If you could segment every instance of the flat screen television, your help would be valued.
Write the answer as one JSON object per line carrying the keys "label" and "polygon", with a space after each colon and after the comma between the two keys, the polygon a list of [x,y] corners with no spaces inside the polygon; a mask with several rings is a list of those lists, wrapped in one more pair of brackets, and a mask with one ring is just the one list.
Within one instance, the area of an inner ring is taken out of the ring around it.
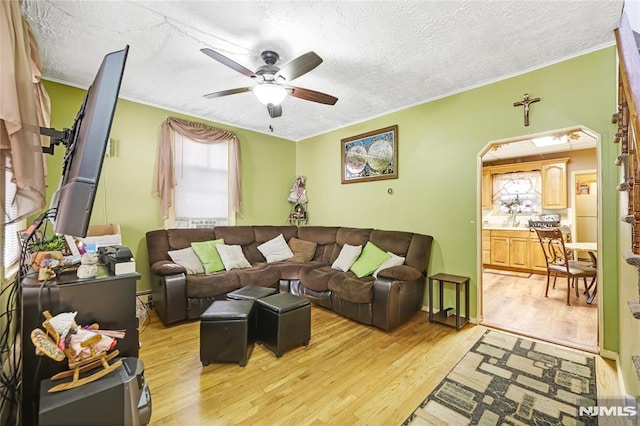
{"label": "flat screen television", "polygon": [[110,53],[105,56],[92,84],[89,88],[66,141],[63,141],[67,148],[64,159],[60,184],[51,201],[52,219],[56,233],[85,238],[89,224],[111,128],[129,47],[127,45],[124,49]]}

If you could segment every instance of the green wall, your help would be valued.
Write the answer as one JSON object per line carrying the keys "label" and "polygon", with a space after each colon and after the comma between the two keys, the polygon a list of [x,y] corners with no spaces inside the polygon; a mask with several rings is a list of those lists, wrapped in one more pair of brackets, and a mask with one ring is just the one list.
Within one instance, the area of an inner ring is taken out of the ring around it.
{"label": "green wall", "polygon": [[[138,283],[138,291],[150,288],[149,269],[145,235],[147,231],[163,228],[163,222],[160,217],[158,200],[151,193],[155,165],[159,126],[168,115],[190,119],[234,131],[240,138],[242,169],[243,216],[235,218],[237,224],[256,224],[279,225],[285,223],[290,209],[287,197],[295,176],[295,143],[284,139],[199,119],[120,99],[118,103],[110,135],[114,141],[115,155],[105,159],[90,224],[116,223],[120,225],[124,245],[130,247],[136,259],[136,270],[143,276]],[[51,126],[57,129],[71,126],[86,91],[46,80],[45,86],[50,96],[52,105]],[[58,146],[55,156],[47,156],[48,178],[48,197],[56,189],[59,182],[64,149]]]}
{"label": "green wall", "polygon": [[[471,277],[471,316],[476,316],[479,259],[478,250],[478,225],[479,199],[477,158],[481,150],[491,141],[568,127],[581,124],[601,134],[603,142],[599,151],[602,173],[602,205],[607,206],[616,200],[616,170],[612,168],[615,146],[611,141],[615,129],[611,122],[611,114],[616,111],[616,53],[613,47],[582,56],[541,69],[344,128],[299,142],[296,151],[296,174],[307,175],[307,186],[312,223],[316,225],[342,225],[414,231],[434,236],[430,273],[443,272]],[[345,184],[340,183],[340,139],[395,124],[399,125],[399,179]],[[601,295],[604,306],[604,349],[618,350],[618,298],[616,285],[604,286]],[[616,283],[617,244],[615,235],[600,232],[603,251],[599,257],[603,265],[605,283]],[[530,127],[523,127],[523,108],[513,108],[513,101],[521,100],[524,92],[543,99],[531,107]],[[604,229],[614,229],[619,217],[610,209],[601,209]],[[386,194],[388,188],[393,188],[393,195]]]}

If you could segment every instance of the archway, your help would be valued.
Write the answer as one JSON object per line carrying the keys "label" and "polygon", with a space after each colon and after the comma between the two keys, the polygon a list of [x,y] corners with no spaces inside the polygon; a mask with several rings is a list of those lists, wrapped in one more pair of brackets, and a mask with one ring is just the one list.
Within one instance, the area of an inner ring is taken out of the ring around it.
{"label": "archway", "polygon": [[[598,162],[601,136],[584,126],[573,127],[489,142],[478,154],[478,321],[485,325],[564,345],[598,353],[602,340],[602,292],[593,297],[592,303],[588,304],[582,283],[579,288],[580,297],[572,297],[570,306],[566,306],[567,288],[565,278],[558,278],[556,287],[549,290],[549,297],[544,296],[546,284],[546,265],[535,232],[530,232],[529,225],[537,226],[535,219],[558,220],[553,224],[566,230],[568,238],[582,242],[597,235],[596,246],[600,246],[601,220],[597,213],[601,208],[600,196],[596,195],[596,218],[582,221],[598,227],[591,232],[577,231],[575,206],[581,202],[575,200],[580,191],[589,195],[589,185],[576,180],[576,176],[595,172],[594,189],[602,181]],[[511,182],[509,172],[520,177],[526,188],[532,188],[531,200],[520,186],[512,193],[498,182]],[[540,176],[540,205],[535,204],[535,170]],[[554,173],[563,177],[564,192],[550,183]],[[550,190],[557,191],[543,203],[543,193]],[[545,177],[541,175],[547,166],[557,168]],[[555,197],[556,201],[564,199],[566,204],[545,202]],[[575,252],[581,256],[587,256],[586,252]]]}

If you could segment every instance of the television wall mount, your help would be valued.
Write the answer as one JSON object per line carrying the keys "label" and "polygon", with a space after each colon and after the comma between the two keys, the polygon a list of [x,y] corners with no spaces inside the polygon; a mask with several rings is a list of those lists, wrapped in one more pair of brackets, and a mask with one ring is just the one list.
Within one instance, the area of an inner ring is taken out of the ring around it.
{"label": "television wall mount", "polygon": [[50,136],[50,145],[47,147],[42,147],[42,152],[48,154],[53,155],[55,146],[61,144],[68,148],[71,142],[72,134],[72,129],[65,128],[61,131],[54,129],[55,128],[40,127],[40,135]]}

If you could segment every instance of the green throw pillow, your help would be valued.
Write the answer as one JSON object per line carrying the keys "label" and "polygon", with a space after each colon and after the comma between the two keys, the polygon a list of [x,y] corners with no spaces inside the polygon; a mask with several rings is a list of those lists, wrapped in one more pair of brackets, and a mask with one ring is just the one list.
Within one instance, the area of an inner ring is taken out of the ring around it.
{"label": "green throw pillow", "polygon": [[219,239],[217,240],[213,240],[202,242],[192,242],[191,246],[204,267],[205,273],[211,273],[220,271],[225,269],[224,265],[216,247],[219,244],[224,244],[224,239]]}
{"label": "green throw pillow", "polygon": [[392,256],[376,246],[371,242],[367,242],[361,254],[351,267],[350,270],[359,278],[370,275],[384,262]]}

